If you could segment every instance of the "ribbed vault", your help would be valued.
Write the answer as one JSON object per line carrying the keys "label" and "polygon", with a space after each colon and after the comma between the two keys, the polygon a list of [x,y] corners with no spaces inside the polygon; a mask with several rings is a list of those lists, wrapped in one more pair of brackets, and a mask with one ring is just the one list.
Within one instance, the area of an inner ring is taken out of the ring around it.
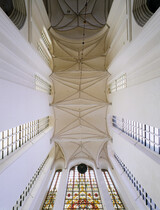
{"label": "ribbed vault", "polygon": [[[105,26],[106,22],[111,6],[113,0],[100,0],[102,1],[96,0],[43,0],[51,23],[51,27],[59,33],[74,39],[77,38],[81,38],[81,36],[84,26],[87,35],[92,35],[96,33],[101,30],[101,28]],[[85,21],[85,27],[84,24],[84,19]],[[74,31],[74,36],[73,34]]]}
{"label": "ribbed vault", "polygon": [[61,147],[66,161],[65,165],[67,166],[68,162],[76,158],[86,158],[94,161],[98,167],[98,160],[100,152],[102,149],[104,144],[108,141],[109,137],[106,124],[106,115],[108,103],[106,97],[106,85],[109,74],[106,70],[106,53],[105,44],[108,31],[107,25],[102,31],[104,31],[91,38],[85,39],[85,43],[83,44],[81,39],[75,41],[71,39],[65,38],[51,30],[51,32],[54,38],[53,44],[54,52],[54,57],[53,59],[54,67],[52,75],[50,76],[53,82],[54,90],[54,99],[52,103],[55,119],[54,133],[53,140]]}

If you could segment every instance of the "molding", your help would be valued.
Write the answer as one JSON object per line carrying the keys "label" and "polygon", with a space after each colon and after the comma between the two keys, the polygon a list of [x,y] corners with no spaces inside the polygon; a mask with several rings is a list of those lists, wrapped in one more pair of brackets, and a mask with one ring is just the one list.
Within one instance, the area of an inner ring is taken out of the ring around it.
{"label": "molding", "polygon": [[119,189],[119,193],[124,204],[126,209],[131,210],[131,209],[136,210],[134,209],[141,210],[146,210],[146,205],[145,207],[142,199],[141,199],[137,193],[137,192],[130,181],[129,181],[127,176],[122,169],[114,157],[113,152],[111,148],[111,145],[109,145],[108,148],[109,159],[112,164],[114,168],[114,170],[109,170],[109,171],[113,177],[116,182],[114,183],[118,184],[115,186]]}
{"label": "molding", "polygon": [[0,30],[1,42],[0,47],[1,45],[0,55],[2,66],[1,64],[0,74],[0,78],[23,85],[32,88],[34,87],[34,79],[33,81],[34,74],[38,73],[46,78],[48,78],[52,71],[51,70],[43,60],[36,50],[29,44],[21,34],[20,32],[3,11],[0,7]]}
{"label": "molding", "polygon": [[[50,169],[53,163],[54,157],[54,147],[50,152],[46,163],[45,164],[44,168],[43,168],[41,173],[36,182],[33,188],[29,193],[23,205],[22,209],[33,209],[37,208],[36,202],[39,206],[42,205],[43,207],[43,203],[40,203],[37,200],[42,201],[42,197],[41,196],[43,192],[47,190],[47,191],[48,193],[48,189],[46,189],[47,186],[44,184],[48,184],[48,183],[50,180],[52,174]],[[43,201],[44,203],[45,197],[45,195]],[[44,190],[44,186],[45,187],[46,190]],[[53,173],[55,170],[52,171]]]}
{"label": "molding", "polygon": [[[137,68],[141,68],[144,65],[149,65],[150,61],[147,57],[150,53],[154,52],[154,51],[157,45],[158,46],[156,56],[154,53],[154,60],[155,60],[160,57],[159,56],[160,50],[158,39],[160,30],[160,7],[156,12],[145,25],[140,33],[136,38],[136,39],[129,44],[126,48],[117,55],[111,64],[108,70],[113,76],[110,79],[110,80],[121,71],[126,71],[128,72],[136,70]],[[142,65],[142,60],[144,60],[144,64]]]}
{"label": "molding", "polygon": [[149,157],[159,165],[160,165],[160,155],[157,154],[151,150],[144,146],[139,142],[138,142],[127,135],[118,129],[113,127],[112,125],[111,127],[114,133],[118,134],[120,136],[125,140],[131,144],[139,150]]}

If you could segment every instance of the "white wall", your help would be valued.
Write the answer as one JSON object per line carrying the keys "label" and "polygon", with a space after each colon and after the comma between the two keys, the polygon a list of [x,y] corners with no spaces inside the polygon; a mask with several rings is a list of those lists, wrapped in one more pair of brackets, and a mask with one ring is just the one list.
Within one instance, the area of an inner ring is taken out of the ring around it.
{"label": "white wall", "polygon": [[109,31],[106,38],[105,46],[107,55],[106,58],[106,68],[108,68],[114,58],[122,48],[126,47],[125,46],[128,42],[129,37],[128,33],[129,33],[127,26],[128,19],[127,12],[129,12],[126,7],[126,3],[129,1],[117,0],[115,1],[113,1],[111,9],[107,20],[107,24],[109,25]]}
{"label": "white wall", "polygon": [[[12,128],[22,124],[48,116],[52,116],[53,112],[49,104],[51,101],[52,97],[45,93],[35,90],[35,86],[34,75],[37,74],[42,76],[45,80],[49,81],[49,76],[52,72],[35,50],[31,47],[23,33],[21,33],[0,8],[0,65],[0,114],[1,118],[0,125],[0,131]],[[0,209],[12,209],[19,197],[23,192],[23,190],[27,187],[28,183],[33,176],[54,145],[50,141],[53,134],[53,127],[49,129],[33,139],[11,154],[3,160],[0,160]]]}
{"label": "white wall", "polygon": [[[136,147],[132,144],[124,139],[124,137],[114,132],[113,135],[113,148],[114,152],[118,155],[123,162],[132,173],[145,190],[148,194],[159,207],[160,205],[160,199],[159,201],[160,195],[160,191],[158,183],[159,183],[160,177],[160,166],[159,162],[155,161],[152,159],[141,150]],[[121,148],[120,145],[124,145]]]}
{"label": "white wall", "polygon": [[158,185],[160,178],[160,156],[156,154],[154,159],[154,155],[148,155],[154,153],[144,147],[144,151],[128,141],[124,136],[113,131],[111,124],[110,116],[115,115],[118,117],[122,117],[126,119],[135,121],[140,123],[144,123],[155,127],[160,128],[160,113],[159,109],[160,105],[160,64],[160,45],[159,41],[160,33],[160,8],[151,18],[139,32],[138,27],[134,29],[134,25],[133,28],[134,40],[114,59],[108,70],[112,74],[108,81],[108,84],[116,79],[125,72],[127,75],[127,88],[118,91],[108,95],[108,98],[112,105],[108,107],[108,124],[109,132],[113,139],[112,147],[113,151],[117,153],[119,157],[126,165],[156,204],[160,207],[160,192]]}
{"label": "white wall", "polygon": [[[12,209],[12,207],[16,204],[16,200],[18,200],[20,195],[21,195],[27,186],[30,180],[41,164],[47,156],[53,145],[50,144],[50,139],[52,135],[53,130],[50,131],[50,132],[46,134],[34,144],[26,151],[12,163],[0,174],[0,184],[1,188],[0,197],[0,209]],[[2,163],[5,164],[5,162]],[[1,164],[0,167],[2,166]]]}
{"label": "white wall", "polygon": [[114,157],[114,152],[111,147],[112,147],[110,143],[106,146],[108,146],[108,151],[111,163],[112,163],[113,169],[110,169],[109,171],[111,175],[115,185],[117,189],[121,199],[125,207],[125,209],[129,209],[129,210],[133,209],[140,210],[146,210],[146,208],[145,204],[137,192],[135,188],[133,188],[133,185],[131,181],[129,180],[127,175],[122,168],[118,162]]}
{"label": "white wall", "polygon": [[0,124],[0,131],[3,131],[20,125],[31,121],[36,120],[43,118],[52,114],[52,110],[49,106],[49,95],[45,93],[36,90],[23,86],[4,80],[0,79],[0,95],[1,99],[0,112],[1,119]]}
{"label": "white wall", "polygon": [[131,87],[129,87],[118,92],[113,93],[112,96],[112,104],[113,114],[120,117],[138,122],[143,123],[160,128],[160,110],[159,112],[160,104],[160,91],[159,93],[160,87],[160,77]]}
{"label": "white wall", "polygon": [[20,32],[24,38],[28,41],[28,0],[25,0],[26,12],[27,17],[26,18],[25,22],[23,26],[20,30]]}
{"label": "white wall", "polygon": [[32,44],[35,48],[36,50],[37,48],[37,43],[41,37],[41,34],[44,26],[47,30],[50,26],[51,25],[42,0],[34,0],[32,3],[32,9],[31,7],[32,12],[31,21],[31,25],[32,41],[31,39]]}
{"label": "white wall", "polygon": [[48,190],[50,186],[52,180],[55,172],[55,169],[51,170],[51,167],[54,161],[55,153],[55,148],[54,146],[49,154],[49,157],[48,157],[46,162],[42,169],[40,174],[37,179],[33,188],[30,192],[29,195],[26,200],[22,208],[22,209],[26,210],[25,209],[29,210],[42,209],[44,201],[48,192]]}
{"label": "white wall", "polygon": [[35,80],[34,78],[35,74],[41,75],[44,79],[49,81],[49,76],[51,73],[51,71],[46,64],[38,54],[22,36],[19,31],[16,27],[9,19],[1,9],[0,11],[0,33],[1,37],[0,50],[0,58],[1,63],[0,68],[0,87],[1,107],[0,112],[2,121],[0,123],[0,131],[14,127],[19,125],[25,123],[45,117],[52,114],[52,109],[49,107],[52,97],[45,93],[41,92],[35,90]]}

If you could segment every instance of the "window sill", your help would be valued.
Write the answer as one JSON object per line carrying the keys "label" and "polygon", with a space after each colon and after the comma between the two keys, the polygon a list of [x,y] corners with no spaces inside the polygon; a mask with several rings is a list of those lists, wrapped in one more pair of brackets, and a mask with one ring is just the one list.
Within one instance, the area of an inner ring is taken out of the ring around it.
{"label": "window sill", "polygon": [[124,139],[134,146],[139,150],[149,157],[158,164],[160,165],[160,155],[155,152],[144,146],[139,142],[133,139],[129,136],[124,133],[118,129],[112,126],[111,129],[112,127],[113,132],[119,135]]}
{"label": "window sill", "polygon": [[16,150],[12,153],[10,153],[10,155],[5,157],[5,159],[0,160],[0,174],[5,170],[19,158],[23,154],[31,148],[33,144],[37,143],[39,139],[40,139],[54,127],[50,126],[48,128],[43,131],[38,135],[24,144],[24,145]]}

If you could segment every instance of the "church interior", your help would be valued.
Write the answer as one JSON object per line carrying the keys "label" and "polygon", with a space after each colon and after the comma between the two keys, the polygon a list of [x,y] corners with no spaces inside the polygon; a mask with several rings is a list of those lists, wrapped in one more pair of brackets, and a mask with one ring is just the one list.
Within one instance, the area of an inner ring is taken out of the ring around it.
{"label": "church interior", "polygon": [[118,209],[135,210],[160,210],[160,55],[160,0],[0,0],[0,7],[0,126],[0,210],[48,210],[101,209],[108,210]]}

